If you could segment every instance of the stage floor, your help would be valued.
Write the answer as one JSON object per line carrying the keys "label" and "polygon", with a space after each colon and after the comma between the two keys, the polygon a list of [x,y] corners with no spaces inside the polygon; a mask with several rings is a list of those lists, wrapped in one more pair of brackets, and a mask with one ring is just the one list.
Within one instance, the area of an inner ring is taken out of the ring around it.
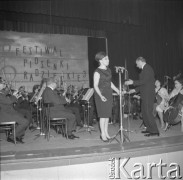
{"label": "stage floor", "polygon": [[[39,134],[39,130],[32,132],[27,130],[24,140],[26,144],[19,144],[15,145],[6,141],[5,138],[5,133],[1,134],[1,139],[3,139],[0,143],[1,157],[0,155],[1,160],[0,165],[2,176],[6,179],[21,179],[19,178],[28,179],[37,179],[37,177],[41,176],[40,172],[42,172],[43,180],[47,177],[57,177],[54,179],[59,179],[58,171],[62,177],[67,173],[69,178],[64,179],[74,179],[75,168],[80,169],[78,172],[86,171],[89,172],[92,170],[91,176],[99,174],[99,178],[92,178],[95,179],[101,179],[101,177],[108,176],[109,171],[107,170],[100,176],[101,169],[105,171],[104,165],[108,166],[109,159],[114,158],[118,158],[123,159],[129,157],[132,161],[136,162],[138,158],[144,161],[150,159],[155,160],[164,157],[166,157],[164,161],[170,161],[168,157],[172,157],[174,161],[174,156],[182,162],[181,157],[183,149],[183,131],[182,133],[180,124],[172,127],[166,132],[160,129],[160,137],[146,137],[140,132],[144,127],[140,127],[142,120],[124,119],[125,128],[131,131],[125,134],[128,137],[124,143],[118,143],[115,139],[110,143],[105,143],[100,140],[100,132],[97,124],[94,125],[96,131],[89,132],[84,129],[79,130],[84,132],[76,132],[75,134],[81,138],[73,140],[68,140],[61,135],[57,134],[52,130],[51,133],[55,137],[51,137],[49,142],[42,136],[36,139],[36,135]],[[119,124],[109,124],[109,132],[111,136],[116,134],[119,129]],[[83,173],[78,175],[79,179],[83,177]],[[118,134],[117,138],[120,142],[120,137]],[[53,168],[55,173],[51,173]],[[158,120],[157,122],[158,126],[160,126]],[[69,171],[66,171],[67,167]]]}
{"label": "stage floor", "polygon": [[[39,130],[35,130],[34,133],[27,129],[26,134],[24,140],[25,144],[19,144],[15,145],[6,141],[5,134],[6,133],[1,133],[1,139],[0,143],[1,147],[0,146],[1,153],[4,152],[17,152],[24,151],[39,150],[54,149],[61,148],[63,149],[79,147],[84,147],[101,146],[109,144],[109,143],[104,143],[104,142],[100,140],[100,133],[98,123],[94,125],[94,130],[96,131],[91,131],[91,133],[90,133],[84,128],[83,128],[79,130],[75,134],[81,138],[72,140],[63,137],[59,134],[56,134],[54,130],[51,130],[51,135],[52,133],[53,137],[51,137],[49,141],[42,136],[41,136],[37,138],[36,135],[39,134]],[[139,141],[147,141],[151,139],[160,139],[160,138],[176,136],[183,135],[183,133],[181,130],[181,125],[179,124],[175,126],[173,126],[168,130],[166,132],[159,128],[160,133],[160,136],[149,137],[145,137],[141,132],[144,126],[140,127],[142,122],[141,120],[134,120],[131,118],[128,119],[124,119],[124,129],[128,129],[129,131],[130,132],[125,132],[125,136],[127,137],[125,143],[129,143]],[[115,124],[109,124],[109,134],[112,136],[116,134],[118,132],[119,128],[119,124],[117,123]],[[110,144],[118,144],[118,142],[114,139]],[[157,123],[158,127],[160,127],[159,121],[157,119]],[[117,138],[120,142],[120,137],[118,134]]]}
{"label": "stage floor", "polygon": [[[179,151],[183,149],[183,133],[181,130],[181,126],[180,124],[173,126],[166,132],[160,129],[160,136],[150,137],[145,137],[141,132],[144,127],[140,127],[143,121],[139,120],[134,120],[129,118],[123,120],[124,124],[124,129],[128,129],[130,131],[125,133],[126,141],[122,143],[118,143],[115,139],[110,143],[106,143],[100,140],[100,132],[98,127],[98,123],[94,125],[94,131],[90,133],[83,128],[79,130],[75,134],[80,137],[79,139],[71,140],[64,138],[60,134],[56,134],[54,130],[51,130],[51,134],[54,135],[48,142],[42,135],[38,138],[35,136],[40,133],[38,129],[33,132],[27,130],[24,140],[25,144],[15,144],[7,142],[5,137],[5,133],[0,133],[2,141],[0,141],[1,161],[1,167],[2,171],[14,170],[42,168],[46,167],[59,166],[65,166],[73,164],[93,163],[94,162],[106,161],[110,159],[110,157],[135,157],[148,155],[153,154],[162,154],[160,153]],[[119,128],[119,124],[109,124],[109,134],[112,136],[118,132]],[[120,142],[120,137],[118,134],[117,138]],[[158,119],[157,123],[160,128]]]}

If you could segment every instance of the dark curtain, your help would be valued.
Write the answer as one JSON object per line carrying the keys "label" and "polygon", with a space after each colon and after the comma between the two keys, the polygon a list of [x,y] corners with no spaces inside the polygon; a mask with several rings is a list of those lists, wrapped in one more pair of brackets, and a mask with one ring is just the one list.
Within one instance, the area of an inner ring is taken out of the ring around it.
{"label": "dark curtain", "polygon": [[88,52],[89,68],[89,75],[90,83],[90,87],[93,87],[93,74],[95,70],[99,65],[95,60],[95,56],[98,52],[102,51],[106,52],[106,39],[104,38],[98,38],[88,37]]}
{"label": "dark curtain", "polygon": [[[17,1],[12,1],[8,0],[0,2],[0,30],[41,33],[58,34],[64,34],[83,35],[95,37],[106,37],[108,41],[108,52],[110,60],[110,65],[112,68],[117,65],[124,66],[125,60],[128,68],[130,78],[137,78],[137,70],[135,67],[135,59],[139,56],[144,56],[147,60],[148,63],[152,65],[155,71],[157,78],[163,80],[164,74],[172,77],[180,72],[183,72],[183,2],[178,0],[126,0],[57,0]],[[113,73],[114,81],[117,81],[117,74]]]}

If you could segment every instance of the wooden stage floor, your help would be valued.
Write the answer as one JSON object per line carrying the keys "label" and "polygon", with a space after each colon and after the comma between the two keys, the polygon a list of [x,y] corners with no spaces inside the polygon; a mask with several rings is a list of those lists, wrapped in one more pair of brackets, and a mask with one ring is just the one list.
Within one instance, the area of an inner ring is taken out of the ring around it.
{"label": "wooden stage floor", "polygon": [[[154,149],[158,147],[160,153],[162,147],[168,151],[174,151],[174,147],[177,151],[183,149],[183,133],[181,130],[181,126],[180,124],[173,126],[166,132],[160,129],[160,136],[150,137],[146,137],[141,133],[142,127],[140,127],[142,120],[124,119],[125,128],[131,131],[125,134],[131,140],[120,144],[115,140],[110,143],[105,143],[101,141],[99,137],[100,135],[98,124],[94,125],[96,131],[92,131],[91,134],[83,128],[83,132],[76,132],[75,134],[80,137],[79,139],[71,140],[64,138],[60,134],[56,134],[52,129],[51,133],[55,137],[51,137],[49,142],[42,136],[36,139],[36,135],[39,134],[39,130],[35,130],[34,132],[27,130],[24,140],[26,144],[19,144],[15,145],[6,141],[5,138],[5,133],[1,133],[1,139],[4,139],[0,142],[1,160],[1,166],[4,170],[17,169],[22,168],[17,166],[17,162],[24,162],[24,168],[26,168],[26,162],[27,164],[27,168],[30,168],[30,161],[33,162],[32,168],[36,168],[36,161],[43,159],[54,159],[59,157],[59,160],[62,159],[61,164],[65,165],[73,163],[83,163],[87,162],[98,161],[108,158],[113,154],[113,156],[123,153],[132,153],[133,151],[133,156],[135,156],[134,152],[136,152],[136,156],[146,155],[143,152],[150,153]],[[119,124],[109,124],[109,132],[111,136],[116,134],[119,129]],[[119,134],[117,137],[120,142]],[[158,119],[157,123],[160,128]],[[83,156],[83,162],[81,159]]]}

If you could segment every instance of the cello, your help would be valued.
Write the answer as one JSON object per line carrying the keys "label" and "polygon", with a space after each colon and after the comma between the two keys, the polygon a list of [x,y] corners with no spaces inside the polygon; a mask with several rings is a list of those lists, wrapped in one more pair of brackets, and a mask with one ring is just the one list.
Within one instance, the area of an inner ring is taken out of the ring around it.
{"label": "cello", "polygon": [[169,127],[171,125],[175,125],[179,123],[181,120],[181,118],[180,113],[183,107],[183,94],[182,94],[179,92],[173,99],[171,102],[170,106],[169,107],[164,113],[164,118],[163,118],[166,123],[168,123]]}

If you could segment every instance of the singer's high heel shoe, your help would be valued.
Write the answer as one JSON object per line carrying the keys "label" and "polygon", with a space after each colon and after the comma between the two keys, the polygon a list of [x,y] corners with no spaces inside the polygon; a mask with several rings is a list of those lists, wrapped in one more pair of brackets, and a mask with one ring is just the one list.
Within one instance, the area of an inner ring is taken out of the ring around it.
{"label": "singer's high heel shoe", "polygon": [[164,129],[165,133],[169,128],[170,130],[171,125],[167,123],[166,124],[166,125]]}
{"label": "singer's high heel shoe", "polygon": [[108,137],[106,138],[110,141],[112,138],[113,137]]}
{"label": "singer's high heel shoe", "polygon": [[107,139],[105,140],[104,141],[100,135],[100,139],[104,142],[109,142],[109,140]]}

